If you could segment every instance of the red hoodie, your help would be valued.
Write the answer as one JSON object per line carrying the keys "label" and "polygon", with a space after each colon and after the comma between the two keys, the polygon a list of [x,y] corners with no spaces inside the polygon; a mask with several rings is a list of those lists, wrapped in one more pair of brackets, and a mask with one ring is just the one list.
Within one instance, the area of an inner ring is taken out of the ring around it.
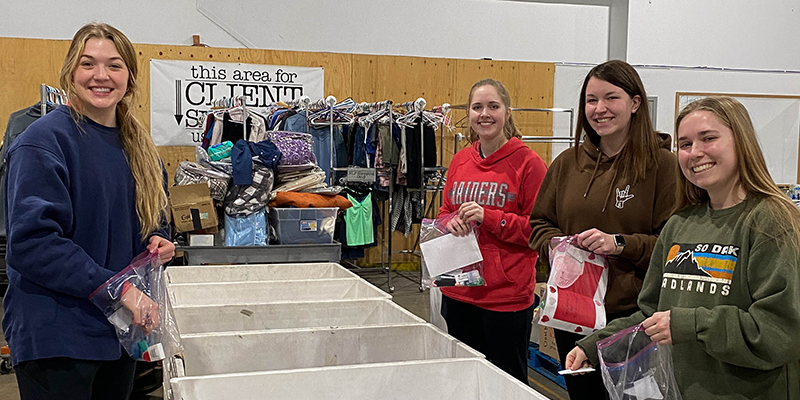
{"label": "red hoodie", "polygon": [[442,287],[442,293],[451,298],[494,311],[510,312],[522,310],[532,305],[538,254],[527,245],[531,230],[528,219],[536,197],[547,170],[543,161],[518,138],[513,138],[484,160],[479,154],[480,142],[473,143],[472,147],[463,149],[454,156],[449,168],[440,215],[457,211],[462,203],[474,201],[484,207],[484,221],[477,229],[478,239],[483,259],[484,278],[487,285],[479,287]]}

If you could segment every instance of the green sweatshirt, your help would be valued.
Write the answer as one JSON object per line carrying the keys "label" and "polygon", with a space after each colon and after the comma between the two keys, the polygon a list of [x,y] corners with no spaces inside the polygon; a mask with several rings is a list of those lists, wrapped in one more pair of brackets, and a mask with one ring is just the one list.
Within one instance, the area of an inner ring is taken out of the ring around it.
{"label": "green sweatshirt", "polygon": [[616,320],[603,329],[578,342],[593,364],[598,366],[597,341],[627,327],[638,324],[655,312],[670,310],[670,324],[675,377],[684,399],[800,399],[800,273],[800,261],[795,250],[789,246],[779,246],[775,238],[780,221],[776,221],[768,214],[769,202],[750,197],[740,204],[724,210],[713,210],[706,204],[685,209],[670,218],[657,241],[638,302],[641,310],[629,317]]}

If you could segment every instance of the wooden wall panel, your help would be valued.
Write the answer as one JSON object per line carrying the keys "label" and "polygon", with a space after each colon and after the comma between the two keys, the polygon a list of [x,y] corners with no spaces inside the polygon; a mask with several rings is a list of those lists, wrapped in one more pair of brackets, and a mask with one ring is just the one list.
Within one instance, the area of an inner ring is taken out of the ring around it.
{"label": "wooden wall panel", "polygon": [[[466,103],[470,86],[483,78],[493,78],[505,83],[512,97],[514,107],[550,108],[553,100],[554,65],[550,63],[535,63],[485,60],[460,60],[452,59],[265,50],[134,44],[138,54],[140,95],[136,103],[137,115],[150,128],[149,81],[149,59],[190,60],[312,67],[323,67],[325,71],[325,92],[340,100],[349,96],[358,102],[372,102],[390,99],[397,103],[413,101],[419,97],[426,98],[428,108],[446,103],[454,105]],[[58,75],[70,41],[54,40],[0,38],[0,93],[6,94],[0,101],[0,132],[4,132],[8,115],[14,111],[36,103],[39,97],[38,89],[41,82],[58,87]],[[523,135],[552,135],[552,116],[548,114],[516,113],[515,117]],[[158,150],[171,172],[170,181],[179,162],[194,157],[191,148],[165,147]],[[454,139],[457,132],[465,133],[463,129],[444,130],[444,144],[437,138],[437,146],[443,146],[444,166],[448,166],[454,152]],[[394,250],[407,249],[413,245],[418,234],[418,225],[407,239],[399,233],[392,233]],[[374,264],[381,262],[380,246],[367,251],[360,264]],[[549,163],[551,157],[549,144],[529,145]],[[403,263],[418,262],[417,258],[406,255],[393,255],[393,262]],[[466,114],[466,110],[453,110],[451,116],[454,122],[462,119]],[[458,149],[468,144],[463,140]],[[384,230],[381,226],[379,237],[383,236]]]}
{"label": "wooden wall panel", "polygon": [[69,45],[69,41],[55,41],[32,39],[6,38],[0,38],[0,91],[3,95],[0,99],[0,132],[4,134],[10,113],[37,103],[40,98],[39,89],[41,82],[55,87],[59,87],[59,73]]}

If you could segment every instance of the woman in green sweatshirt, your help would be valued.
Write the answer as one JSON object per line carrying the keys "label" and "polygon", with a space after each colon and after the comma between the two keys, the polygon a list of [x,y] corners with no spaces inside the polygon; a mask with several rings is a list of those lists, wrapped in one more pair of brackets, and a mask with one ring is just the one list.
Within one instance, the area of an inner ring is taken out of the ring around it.
{"label": "woman in green sweatshirt", "polygon": [[694,102],[683,109],[677,118],[679,163],[681,171],[677,214],[670,218],[657,241],[638,302],[640,311],[626,318],[619,319],[584,339],[567,356],[564,367],[572,369],[598,364],[597,341],[625,328],[641,323],[652,341],[672,346],[675,377],[684,400],[701,399],[800,399],[800,234],[800,211],[776,186],[770,176],[747,110],[737,100],[726,97],[711,97]]}

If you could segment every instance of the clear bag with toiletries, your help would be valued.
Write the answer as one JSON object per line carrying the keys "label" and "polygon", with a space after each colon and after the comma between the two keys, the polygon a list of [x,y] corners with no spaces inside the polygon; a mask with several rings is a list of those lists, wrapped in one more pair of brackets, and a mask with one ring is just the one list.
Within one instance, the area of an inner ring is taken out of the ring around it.
{"label": "clear bag with toiletries", "polygon": [[89,297],[90,301],[100,308],[115,328],[119,341],[133,359],[141,361],[156,361],[182,352],[179,336],[168,294],[163,272],[164,267],[160,260],[157,252],[145,251],[132,260],[130,264],[95,290]]}
{"label": "clear bag with toiletries", "polygon": [[420,248],[422,252],[422,287],[466,286],[470,287],[486,285],[482,263],[483,259],[479,248],[477,239],[478,235],[477,224],[473,223],[470,232],[467,236],[456,237],[446,229],[447,224],[458,212],[443,215],[436,219],[423,219],[420,230]]}

